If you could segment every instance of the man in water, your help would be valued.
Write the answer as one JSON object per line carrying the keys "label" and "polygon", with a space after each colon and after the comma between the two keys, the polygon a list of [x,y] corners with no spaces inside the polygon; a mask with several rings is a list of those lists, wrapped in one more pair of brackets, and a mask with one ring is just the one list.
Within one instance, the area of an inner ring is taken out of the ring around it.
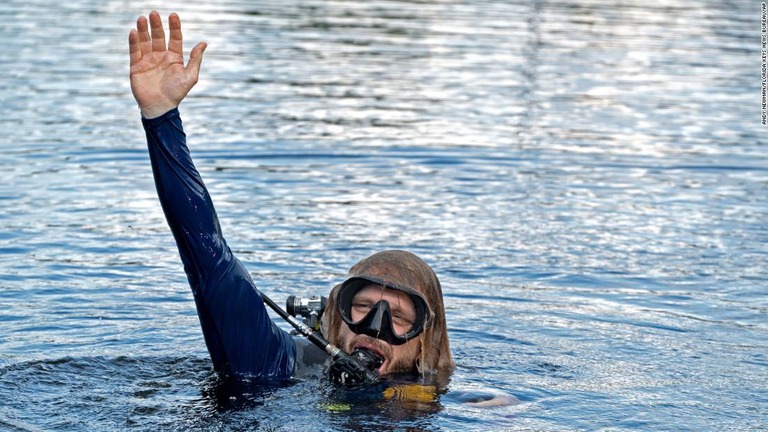
{"label": "man in water", "polygon": [[[170,37],[167,46],[165,32],[159,14],[154,10],[148,18],[140,17],[129,35],[131,88],[142,115],[158,196],[177,245],[194,297],[205,340],[216,371],[225,375],[271,381],[291,378],[307,359],[305,344],[278,328],[268,316],[262,297],[242,263],[232,254],[223,237],[212,201],[191,159],[177,106],[197,82],[206,45],[203,41],[194,47],[185,66],[183,59],[181,22],[176,13],[169,16]],[[323,333],[328,340],[348,353],[360,348],[375,353],[382,363],[378,369],[380,375],[404,372],[424,375],[449,370],[455,367],[450,351],[440,282],[432,269],[420,258],[406,251],[383,251],[356,263],[349,272],[348,279],[332,288],[323,318]]]}

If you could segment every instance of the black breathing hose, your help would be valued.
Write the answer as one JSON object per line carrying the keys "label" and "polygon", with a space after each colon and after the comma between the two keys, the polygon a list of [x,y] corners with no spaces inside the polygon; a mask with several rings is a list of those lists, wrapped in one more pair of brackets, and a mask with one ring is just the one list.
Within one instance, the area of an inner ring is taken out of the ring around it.
{"label": "black breathing hose", "polygon": [[[266,304],[291,325],[301,334],[332,357],[334,361],[331,367],[331,378],[334,384],[346,386],[373,385],[379,383],[380,379],[376,367],[381,364],[381,359],[369,352],[356,351],[351,356],[329,342],[320,334],[282,309],[267,296],[261,292],[262,298]],[[363,363],[371,364],[372,370]]]}

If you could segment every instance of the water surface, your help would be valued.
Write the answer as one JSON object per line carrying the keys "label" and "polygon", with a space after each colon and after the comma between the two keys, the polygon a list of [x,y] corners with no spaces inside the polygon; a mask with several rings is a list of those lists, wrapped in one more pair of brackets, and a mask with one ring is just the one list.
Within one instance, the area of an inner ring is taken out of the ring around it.
{"label": "water surface", "polygon": [[[0,117],[5,145],[0,165],[0,429],[17,430],[333,430],[768,430],[768,311],[766,251],[768,240],[768,153],[760,118],[760,10],[758,2],[606,1],[400,1],[164,2],[161,14],[177,11],[183,19],[187,49],[200,39],[209,42],[200,82],[181,109],[193,155],[215,201],[227,240],[265,293],[280,301],[289,295],[325,294],[357,260],[381,249],[409,249],[434,266],[443,283],[453,352],[458,365],[446,392],[431,403],[346,401],[320,380],[305,379],[279,386],[224,383],[213,375],[181,264],[155,195],[141,125],[127,80],[127,33],[137,18],[158,5],[142,1],[7,1],[0,8]],[[466,404],[463,395],[490,389],[515,396],[522,403],[493,409]]]}

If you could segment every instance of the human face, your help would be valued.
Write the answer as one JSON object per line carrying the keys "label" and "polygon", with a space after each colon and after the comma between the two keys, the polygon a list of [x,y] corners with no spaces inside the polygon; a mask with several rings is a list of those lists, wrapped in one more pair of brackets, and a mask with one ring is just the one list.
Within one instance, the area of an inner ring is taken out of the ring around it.
{"label": "human face", "polygon": [[[351,331],[346,323],[342,322],[340,332],[342,350],[350,353],[359,348],[365,348],[375,352],[385,360],[379,369],[381,375],[397,372],[412,371],[416,369],[416,362],[419,357],[421,349],[421,343],[420,338],[414,338],[401,345],[393,345],[379,339],[366,335],[357,334]],[[393,328],[397,334],[406,334],[416,319],[416,308],[407,293],[390,289],[374,284],[370,284],[356,292],[352,302],[351,317],[353,321],[360,321],[377,302],[384,300],[389,304],[392,320]]]}

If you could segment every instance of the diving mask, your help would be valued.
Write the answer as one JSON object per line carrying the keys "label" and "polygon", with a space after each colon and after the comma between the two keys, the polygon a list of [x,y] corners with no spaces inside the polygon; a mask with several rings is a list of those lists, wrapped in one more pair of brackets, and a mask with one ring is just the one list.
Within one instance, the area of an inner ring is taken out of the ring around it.
{"label": "diving mask", "polygon": [[[376,277],[366,276],[354,276],[342,283],[337,295],[337,301],[338,309],[343,320],[353,332],[370,336],[385,341],[392,345],[401,345],[418,336],[432,319],[432,313],[423,295],[410,287],[392,283]],[[377,286],[383,289],[393,290],[405,294],[412,304],[415,315],[406,317],[399,304],[395,308],[396,312],[392,312],[393,306],[386,300],[373,301],[369,299],[360,299],[358,295],[361,291],[370,286]],[[353,320],[353,310],[358,315],[365,312],[364,317]]]}

